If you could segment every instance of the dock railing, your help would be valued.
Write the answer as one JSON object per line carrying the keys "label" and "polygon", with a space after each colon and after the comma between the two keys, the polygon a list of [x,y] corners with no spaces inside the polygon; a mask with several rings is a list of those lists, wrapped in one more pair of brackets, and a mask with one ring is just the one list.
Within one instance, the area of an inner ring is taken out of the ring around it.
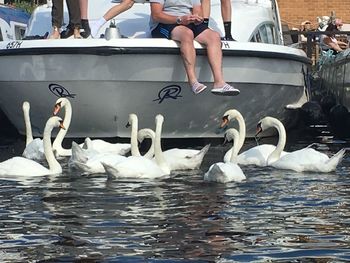
{"label": "dock railing", "polygon": [[[318,60],[320,55],[320,51],[319,40],[320,35],[324,35],[329,33],[333,33],[334,35],[334,32],[326,31],[306,31],[290,30],[288,31],[283,31],[284,36],[285,35],[290,35],[291,39],[295,38],[299,40],[299,41],[294,42],[293,40],[293,44],[287,43],[285,43],[285,45],[294,46],[303,49],[309,58],[312,59],[314,65],[316,64]],[[347,43],[349,43],[350,31],[339,31],[336,35],[337,39]],[[300,41],[300,38],[301,34],[305,36],[307,40],[306,41]]]}

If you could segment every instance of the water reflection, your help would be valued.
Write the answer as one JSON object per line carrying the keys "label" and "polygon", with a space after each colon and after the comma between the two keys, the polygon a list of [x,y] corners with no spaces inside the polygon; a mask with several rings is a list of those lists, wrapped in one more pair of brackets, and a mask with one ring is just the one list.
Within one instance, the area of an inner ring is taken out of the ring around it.
{"label": "water reflection", "polygon": [[[65,164],[63,175],[31,179],[1,180],[0,197],[2,201],[0,205],[0,255],[3,262],[71,262],[75,260],[85,262],[117,262],[190,261],[198,262],[267,261],[275,260],[289,262],[298,259],[308,259],[330,261],[350,261],[349,236],[350,212],[349,208],[350,184],[350,162],[349,153],[334,173],[299,173],[263,167],[242,167],[248,179],[240,183],[219,184],[203,182],[202,176],[211,164],[220,160],[227,149],[221,146],[211,147],[200,171],[173,173],[171,178],[156,181],[107,179],[106,175],[83,176],[69,172]],[[344,146],[344,142],[325,144],[320,145],[325,153],[330,154]],[[309,144],[308,139],[288,146],[297,149]]]}

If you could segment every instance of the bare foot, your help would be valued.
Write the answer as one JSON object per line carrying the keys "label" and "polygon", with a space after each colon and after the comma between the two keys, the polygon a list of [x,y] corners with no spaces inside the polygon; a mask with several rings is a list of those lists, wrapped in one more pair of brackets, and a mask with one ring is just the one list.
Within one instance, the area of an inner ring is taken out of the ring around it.
{"label": "bare foot", "polygon": [[58,27],[54,26],[53,29],[53,30],[50,36],[49,35],[49,39],[60,39],[60,33]]}

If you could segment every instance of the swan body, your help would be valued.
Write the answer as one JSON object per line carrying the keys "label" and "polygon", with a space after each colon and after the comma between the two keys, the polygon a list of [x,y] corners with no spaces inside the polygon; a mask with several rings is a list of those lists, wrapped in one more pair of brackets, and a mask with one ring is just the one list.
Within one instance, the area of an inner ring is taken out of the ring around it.
{"label": "swan body", "polygon": [[103,140],[99,139],[96,139],[92,140],[87,149],[92,149],[97,152],[100,153],[111,153],[120,155],[124,155],[130,152],[131,146],[129,143],[113,143],[107,142]]}
{"label": "swan body", "polygon": [[233,139],[234,143],[233,144],[233,150],[231,151],[230,162],[219,162],[214,164],[210,166],[209,170],[205,173],[204,178],[205,181],[209,181],[221,183],[225,183],[234,181],[235,182],[240,182],[246,179],[246,177],[241,169],[237,164],[237,154],[239,150],[239,132],[235,129],[232,128],[225,131],[229,141]]}
{"label": "swan body", "polygon": [[285,130],[282,123],[278,120],[274,118],[270,117],[265,117],[258,123],[258,128],[262,131],[270,127],[275,127],[278,131],[279,135],[279,140],[275,150],[268,156],[267,160],[267,164],[276,168],[280,169],[284,169],[293,170],[299,172],[309,171],[312,172],[329,172],[334,171],[339,163],[342,159],[345,153],[345,149],[339,150],[331,159],[325,154],[317,151],[309,147],[304,148],[296,151],[291,152],[281,156],[282,151],[285,146],[286,140]]}
{"label": "swan body", "polygon": [[[264,144],[253,147],[238,155],[237,159],[237,163],[242,165],[246,165],[267,166],[267,159],[270,154],[276,149],[276,145]],[[239,125],[239,145],[238,143],[239,150],[243,145],[245,140],[246,134],[246,127],[244,119],[240,112],[234,109],[230,109],[224,113],[223,118],[223,122],[222,126],[227,124],[230,121],[236,119]],[[232,153],[233,147],[228,151],[227,151],[224,157],[224,162],[229,162]],[[285,130],[282,124],[281,132],[280,136],[285,136]],[[282,151],[280,156],[284,156],[287,152]]]}
{"label": "swan body", "polygon": [[210,147],[210,144],[209,144],[205,146],[200,150],[188,149],[181,149],[175,148],[167,150],[163,152],[164,157],[171,170],[188,170],[199,169],[205,155],[208,151]]}
{"label": "swan body", "polygon": [[[75,143],[73,143],[72,148],[72,155],[69,161],[69,168],[75,168],[82,171],[85,174],[104,173],[105,169],[102,163],[108,165],[113,166],[127,159],[126,157],[115,153],[112,151],[99,152],[91,145],[94,141],[86,138],[84,143],[87,147],[87,150],[83,149]],[[130,114],[129,119],[129,123],[132,127],[131,138],[131,151],[133,156],[141,156],[138,148],[137,141],[138,120],[136,114]],[[91,152],[91,148],[93,149]]]}
{"label": "swan body", "polygon": [[[200,150],[188,149],[181,149],[175,148],[163,151],[163,155],[165,159],[171,170],[188,170],[199,169],[200,166],[206,153],[208,152],[210,145],[207,145]],[[148,137],[152,139],[152,144],[149,150],[145,155],[145,157],[151,156],[153,151],[152,151],[154,136],[155,138],[154,132],[150,129],[144,129],[139,131],[138,138],[141,143],[144,137]]]}
{"label": "swan body", "polygon": [[[143,156],[133,156],[129,157],[124,161],[112,166],[104,163],[102,163],[108,175],[108,176],[118,178],[141,178],[154,179],[166,176],[170,174],[170,170],[164,158],[161,148],[161,135],[162,125],[164,121],[164,117],[160,114],[156,116],[155,142],[154,147],[155,157],[155,161],[149,159]],[[131,145],[137,144],[137,139],[136,134],[135,125],[132,129],[132,138]],[[132,154],[134,152],[132,148]],[[129,119],[132,115],[131,113]]]}
{"label": "swan body", "polygon": [[61,118],[54,116],[49,118],[45,126],[43,138],[44,146],[44,150],[46,159],[49,166],[49,169],[38,163],[32,160],[27,159],[23,157],[14,157],[5,161],[0,163],[0,175],[8,177],[19,176],[41,176],[53,174],[57,174],[62,173],[62,169],[60,165],[55,158],[52,148],[51,143],[51,133],[54,127],[64,127],[61,123]]}
{"label": "swan body", "polygon": [[30,113],[30,106],[29,102],[25,101],[24,101],[22,106],[24,117],[26,133],[26,146],[22,154],[23,157],[36,161],[41,161],[45,159],[43,143],[42,139],[38,138],[33,139],[31,125],[29,111]]}

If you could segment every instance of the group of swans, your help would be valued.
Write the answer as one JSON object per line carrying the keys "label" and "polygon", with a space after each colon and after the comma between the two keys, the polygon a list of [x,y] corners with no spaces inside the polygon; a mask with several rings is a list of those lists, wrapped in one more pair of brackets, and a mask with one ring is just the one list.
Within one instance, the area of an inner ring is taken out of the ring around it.
{"label": "group of swans", "polygon": [[[123,156],[117,156],[109,154],[95,154],[88,156],[84,156],[84,150],[74,143],[72,147],[73,153],[68,166],[76,168],[82,171],[86,174],[98,173],[102,173],[106,172],[116,177],[150,177],[155,178],[160,174],[158,169],[151,169],[150,165],[146,167],[148,160],[152,160],[152,162],[156,163],[161,167],[166,165],[162,164],[159,164],[159,160],[164,160],[169,170],[191,170],[199,168],[205,155],[211,145],[207,145],[200,150],[186,149],[180,149],[176,148],[163,151],[161,150],[161,146],[156,144],[160,144],[161,136],[161,130],[164,119],[162,115],[157,115],[156,120],[156,132],[149,128],[145,128],[138,131],[138,119],[136,115],[132,113],[129,116],[128,126],[131,126],[131,138],[130,142],[131,146],[131,154],[126,163],[126,158]],[[143,156],[141,156],[138,146],[138,141],[142,142],[145,137],[150,138],[152,142],[151,146],[147,153]],[[139,165],[137,172],[133,170],[135,165],[133,162],[142,163],[145,165]],[[117,173],[114,168],[120,163],[124,163],[119,165]],[[150,171],[147,173],[141,171],[143,170],[148,170]],[[123,173],[120,172],[123,166],[124,168]],[[129,172],[125,171],[129,168]]]}
{"label": "group of swans", "polygon": [[[276,146],[267,144],[259,145],[252,148],[242,153],[237,156],[237,163],[243,165],[247,165],[251,164],[259,166],[271,166],[280,169],[284,169],[293,170],[299,172],[309,171],[314,172],[329,172],[334,171],[344,156],[346,149],[342,149],[336,153],[333,157],[329,158],[326,154],[319,152],[312,148],[308,147],[292,152],[283,152],[286,142],[286,132],[284,126],[278,119],[267,116],[259,121],[257,127],[258,129],[258,133],[272,127],[278,130],[278,142]],[[245,124],[242,116],[236,109],[232,109],[225,112],[223,116],[222,126],[226,125],[230,121],[236,119],[239,125],[239,142],[238,147],[239,151],[243,144],[245,139]],[[228,162],[229,157],[234,148],[232,148],[224,155],[224,161]]]}
{"label": "group of swans", "polygon": [[62,173],[62,167],[56,159],[52,149],[51,140],[51,133],[54,127],[59,127],[64,130],[63,122],[61,118],[57,116],[52,116],[54,117],[49,118],[45,126],[43,136],[43,141],[44,155],[48,164],[49,168],[45,167],[39,163],[33,160],[28,159],[24,157],[14,157],[0,163],[0,175],[8,177],[15,176],[41,176],[45,175],[58,174]]}
{"label": "group of swans", "polygon": [[[35,161],[20,157],[15,157],[0,163],[0,175],[39,175],[57,173],[61,173],[62,169],[54,156],[71,156],[69,163],[71,167],[77,168],[86,173],[106,173],[114,177],[156,178],[169,175],[171,170],[186,170],[199,168],[210,145],[206,145],[202,150],[182,149],[174,148],[162,152],[161,143],[161,134],[164,117],[160,114],[156,116],[155,121],[156,127],[155,132],[148,128],[138,131],[138,120],[135,114],[129,114],[129,123],[131,127],[131,139],[130,144],[112,144],[99,140],[85,139],[84,147],[73,142],[71,150],[62,148],[62,142],[68,129],[60,129],[52,145],[50,137],[52,129],[59,126],[68,128],[70,124],[72,115],[72,108],[68,99],[62,97],[55,102],[54,116],[63,108],[65,108],[65,115],[63,120],[58,117],[51,117],[46,123],[43,140],[33,139],[29,114],[30,106],[28,102],[22,103],[27,135],[26,146],[22,156],[35,160],[40,161],[45,157],[49,165],[49,170]],[[229,121],[237,120],[239,127],[239,131],[232,128],[227,130],[225,135],[228,140],[233,140],[233,147],[224,155],[224,162],[214,163],[204,175],[204,180],[220,182],[241,181],[246,178],[238,164],[243,165],[271,166],[281,169],[288,169],[300,172],[306,171],[321,172],[327,172],[334,171],[344,155],[346,149],[342,149],[331,158],[325,154],[308,147],[292,152],[283,152],[286,142],[286,132],[282,123],[277,119],[270,117],[262,118],[258,125],[258,133],[272,127],[277,129],[279,137],[277,145],[264,144],[253,147],[242,153],[238,154],[244,143],[246,134],[246,129],[244,119],[240,112],[234,109],[224,112],[222,126],[227,125]],[[138,141],[142,141],[146,137],[151,138],[152,144],[149,151],[142,157],[138,147]],[[130,157],[123,156],[130,148],[132,153]]]}
{"label": "group of swans", "polygon": [[[72,155],[72,149],[64,149],[62,146],[62,142],[66,135],[70,125],[72,116],[72,107],[70,101],[66,98],[59,98],[56,102],[54,107],[53,114],[56,115],[64,108],[64,112],[63,125],[66,129],[65,130],[61,129],[58,133],[53,143],[53,148],[56,157],[67,157]],[[35,160],[40,161],[44,160],[43,147],[43,143],[41,139],[37,138],[33,140],[29,110],[30,112],[30,106],[29,102],[23,102],[23,109],[26,132],[26,147],[22,155],[27,158]],[[87,148],[96,152],[101,153],[112,153],[124,155],[130,151],[130,144],[126,143],[110,143],[99,139],[93,140],[86,138]]]}

